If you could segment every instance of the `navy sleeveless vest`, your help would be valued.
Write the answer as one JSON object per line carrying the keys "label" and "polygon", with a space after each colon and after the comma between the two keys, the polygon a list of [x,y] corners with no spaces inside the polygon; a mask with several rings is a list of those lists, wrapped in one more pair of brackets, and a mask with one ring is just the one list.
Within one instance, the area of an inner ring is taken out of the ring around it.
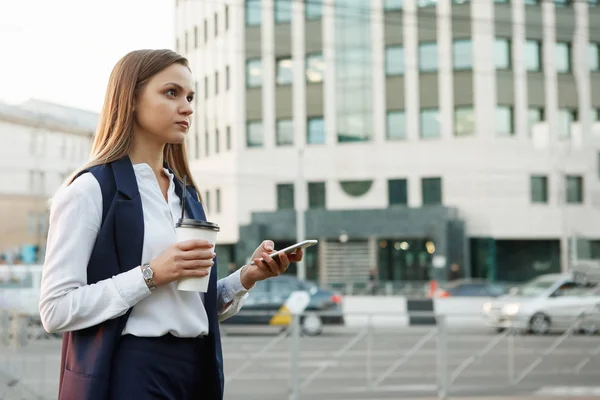
{"label": "navy sleeveless vest", "polygon": [[[82,172],[91,172],[98,181],[102,190],[103,204],[103,216],[102,225],[95,243],[87,269],[88,284],[92,284],[129,270],[141,264],[144,229],[143,209],[134,171],[129,157],[125,157],[117,161],[94,167]],[[110,383],[112,357],[131,311],[131,309],[124,315],[89,328],[65,333],[63,337],[58,400],[108,400],[107,395]],[[210,400],[222,400],[224,389],[223,360],[217,309],[217,268],[212,268],[208,291],[205,295],[204,302],[209,322],[209,332],[207,351],[205,355],[206,369],[203,397]],[[205,214],[194,188],[188,187],[185,204],[186,210],[189,216],[199,220],[206,220]],[[178,196],[182,197],[182,183],[175,177],[175,189]]]}

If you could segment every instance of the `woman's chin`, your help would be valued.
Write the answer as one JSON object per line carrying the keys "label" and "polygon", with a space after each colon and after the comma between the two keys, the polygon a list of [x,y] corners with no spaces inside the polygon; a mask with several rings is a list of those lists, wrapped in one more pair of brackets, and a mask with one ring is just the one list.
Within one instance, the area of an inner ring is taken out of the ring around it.
{"label": "woman's chin", "polygon": [[166,137],[166,144],[181,144],[185,142],[186,136],[184,133],[178,133],[170,135],[169,136],[167,139]]}

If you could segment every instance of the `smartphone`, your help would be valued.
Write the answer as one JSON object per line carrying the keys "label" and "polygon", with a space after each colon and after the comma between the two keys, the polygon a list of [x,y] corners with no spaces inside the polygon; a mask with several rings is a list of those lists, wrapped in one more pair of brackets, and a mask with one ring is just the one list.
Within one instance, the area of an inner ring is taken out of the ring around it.
{"label": "smartphone", "polygon": [[300,249],[304,249],[315,245],[319,242],[316,240],[305,240],[291,246],[281,249],[269,254],[272,258],[276,258],[279,254],[283,253],[288,254],[293,253],[297,250]]}

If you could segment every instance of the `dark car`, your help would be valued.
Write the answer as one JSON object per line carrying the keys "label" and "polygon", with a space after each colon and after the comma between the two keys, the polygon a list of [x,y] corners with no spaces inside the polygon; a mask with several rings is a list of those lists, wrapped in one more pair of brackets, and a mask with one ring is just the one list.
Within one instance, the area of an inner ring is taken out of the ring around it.
{"label": "dark car", "polygon": [[437,297],[454,297],[458,296],[479,297],[500,297],[508,292],[508,287],[500,283],[490,282],[485,280],[473,279],[465,279],[463,280],[457,280],[449,282],[438,294]]}
{"label": "dark car", "polygon": [[310,297],[310,301],[300,320],[303,332],[310,335],[315,335],[321,333],[324,325],[344,325],[344,318],[342,308],[342,299],[340,295],[333,291],[321,288],[311,282],[300,280],[290,275],[281,275],[257,283],[249,292],[245,304],[237,314],[221,323],[224,324],[269,325],[288,325],[290,316],[281,311],[283,306],[292,292],[297,291],[306,291]]}

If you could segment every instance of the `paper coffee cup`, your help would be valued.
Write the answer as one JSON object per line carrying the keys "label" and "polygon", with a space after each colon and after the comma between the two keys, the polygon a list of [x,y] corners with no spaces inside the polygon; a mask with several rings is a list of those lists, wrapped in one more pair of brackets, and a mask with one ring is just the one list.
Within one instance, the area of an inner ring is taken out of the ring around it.
{"label": "paper coffee cup", "polygon": [[[200,221],[192,219],[181,219],[176,225],[177,240],[180,242],[190,240],[205,240],[215,245],[218,231],[219,232],[220,227],[216,224],[205,221]],[[179,280],[177,284],[177,289],[183,291],[207,292],[210,278],[210,271],[212,267],[208,268],[209,274],[203,277],[190,277]]]}

